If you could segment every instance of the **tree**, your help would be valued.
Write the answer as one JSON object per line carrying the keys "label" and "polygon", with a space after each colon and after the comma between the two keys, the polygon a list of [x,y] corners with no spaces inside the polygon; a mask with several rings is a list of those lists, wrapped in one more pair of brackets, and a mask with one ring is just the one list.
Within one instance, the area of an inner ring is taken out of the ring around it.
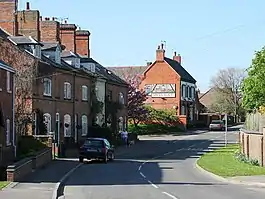
{"label": "tree", "polygon": [[259,51],[257,51],[250,67],[248,69],[248,77],[244,79],[242,86],[243,100],[243,104],[244,108],[249,109],[247,110],[259,109],[260,107],[265,105],[265,94],[264,96],[265,90],[265,80],[264,82],[265,76],[265,47],[264,47]]}
{"label": "tree", "polygon": [[136,127],[139,123],[147,120],[148,116],[148,110],[144,105],[145,100],[146,102],[147,96],[144,91],[142,91],[138,90],[132,83],[130,85],[129,83],[128,96],[128,118],[132,120],[135,126]]}
{"label": "tree", "polygon": [[218,112],[234,113],[234,115],[237,115],[240,104],[241,106],[242,93],[240,89],[243,81],[245,77],[245,69],[239,68],[226,68],[228,69],[223,69],[218,72],[211,80],[211,84],[213,88],[216,92],[215,98],[213,104],[211,108],[215,111]]}

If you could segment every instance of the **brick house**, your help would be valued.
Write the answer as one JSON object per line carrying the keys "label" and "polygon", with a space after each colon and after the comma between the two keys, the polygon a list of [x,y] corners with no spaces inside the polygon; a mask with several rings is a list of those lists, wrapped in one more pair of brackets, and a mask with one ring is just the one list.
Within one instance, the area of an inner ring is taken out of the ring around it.
{"label": "brick house", "polygon": [[[97,82],[97,94],[98,98],[104,101],[104,105],[102,113],[98,115],[97,120],[101,120],[96,123],[101,124],[106,123],[104,124],[109,125],[116,119],[117,123],[112,124],[115,130],[121,131],[127,128],[128,115],[127,110],[127,104],[128,102],[127,97],[128,89],[128,85],[125,81],[103,66],[91,58],[87,58],[83,57],[81,60],[81,65],[91,71],[98,75]],[[117,110],[113,116],[112,112],[113,104],[120,104],[120,106]]]}
{"label": "brick house", "polygon": [[14,126],[14,94],[13,77],[15,72],[13,68],[7,65],[7,64],[0,60],[0,100],[1,98],[0,105],[0,167],[4,167],[5,166],[12,161],[15,156],[14,151],[14,147],[16,147],[15,141]]}
{"label": "brick house", "polygon": [[181,62],[181,56],[174,53],[173,59],[167,58],[165,55],[165,50],[163,49],[163,45],[156,50],[156,59],[153,63],[148,61],[147,66],[119,67],[109,67],[109,69],[113,71],[122,78],[128,75],[132,77],[138,76],[140,80],[139,83],[139,88],[143,90],[148,94],[148,98],[146,104],[150,105],[155,108],[160,109],[175,109],[178,115],[186,116],[190,122],[196,120],[196,92],[196,80],[182,67]]}
{"label": "brick house", "polygon": [[[3,19],[0,23],[1,27],[8,30],[8,32],[15,36],[20,35],[31,36],[29,41],[25,43],[19,43],[13,42],[21,48],[25,48],[30,49],[28,45],[33,45],[36,49],[35,51],[40,53],[40,56],[34,60],[38,59],[38,64],[44,65],[39,67],[39,69],[43,68],[45,69],[45,73],[44,77],[51,75],[52,77],[52,88],[54,84],[56,86],[63,85],[64,93],[71,89],[71,99],[64,99],[64,97],[57,95],[55,100],[52,96],[38,97],[36,103],[41,110],[46,113],[44,109],[48,103],[50,107],[66,107],[66,109],[69,114],[63,113],[59,114],[60,118],[55,120],[56,122],[62,124],[64,119],[72,125],[68,125],[74,138],[78,137],[75,123],[82,123],[80,118],[84,114],[83,111],[87,111],[86,115],[89,115],[90,109],[88,106],[90,98],[88,96],[87,104],[85,99],[81,103],[77,100],[83,97],[74,95],[80,94],[80,85],[83,84],[82,91],[89,93],[91,82],[91,77],[97,77],[97,84],[101,84],[99,93],[103,93],[106,95],[105,91],[106,84],[111,83],[110,78],[105,78],[101,75],[84,68],[80,63],[81,56],[84,57],[90,58],[90,53],[89,40],[90,32],[85,30],[76,30],[76,24],[68,24],[66,20],[63,25],[56,21],[54,17],[50,18],[42,18],[38,10],[31,10],[28,2],[26,5],[26,10],[20,11],[16,10],[16,1],[11,1],[5,0],[0,2],[0,10],[4,5],[8,10],[9,15],[1,15]],[[50,114],[51,110],[47,110],[47,126],[50,127],[50,126],[54,127],[53,123],[48,121],[54,121],[54,118],[58,118],[58,113]],[[46,78],[39,78],[41,82],[37,84],[40,88],[35,91],[41,93],[41,91],[37,91],[43,89],[43,84],[48,85],[47,87],[50,88],[50,81]],[[124,84],[121,82],[120,90],[124,90]],[[91,118],[87,117],[87,123],[91,124]],[[67,132],[65,130],[60,129],[60,132]],[[53,95],[56,89],[52,89]],[[12,25],[14,29],[8,28]],[[65,84],[60,81],[67,81]],[[119,87],[118,82],[115,87]],[[84,106],[83,108],[78,108],[76,107]],[[82,121],[86,121],[85,116]],[[74,96],[76,103],[73,102]],[[78,110],[80,111],[77,113],[73,113]],[[56,105],[52,105],[51,103],[56,103]],[[68,109],[72,110],[71,114]],[[6,16],[14,16],[9,18]],[[53,130],[55,128],[48,128]],[[14,21],[16,23],[10,23]],[[66,114],[66,118],[63,117]],[[105,96],[103,98],[105,101]]]}

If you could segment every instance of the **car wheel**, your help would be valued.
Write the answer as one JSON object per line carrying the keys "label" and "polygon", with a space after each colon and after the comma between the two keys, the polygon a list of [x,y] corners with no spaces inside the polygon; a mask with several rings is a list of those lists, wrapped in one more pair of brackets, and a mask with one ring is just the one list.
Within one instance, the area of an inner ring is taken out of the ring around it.
{"label": "car wheel", "polygon": [[113,161],[114,159],[114,153],[111,153],[110,157],[109,158],[110,161]]}
{"label": "car wheel", "polygon": [[79,162],[83,163],[84,159],[83,157],[79,157]]}
{"label": "car wheel", "polygon": [[104,157],[103,161],[105,163],[109,162],[108,161],[108,155],[105,155],[105,159]]}

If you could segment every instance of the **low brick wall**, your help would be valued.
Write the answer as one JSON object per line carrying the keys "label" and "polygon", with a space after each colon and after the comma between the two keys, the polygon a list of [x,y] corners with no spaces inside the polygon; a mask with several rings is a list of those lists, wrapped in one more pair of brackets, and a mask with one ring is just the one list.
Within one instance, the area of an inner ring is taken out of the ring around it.
{"label": "low brick wall", "polygon": [[264,127],[263,132],[257,132],[249,131],[242,129],[240,131],[239,136],[239,140],[241,147],[241,153],[245,154],[248,158],[258,160],[261,166],[265,166],[265,129]]}
{"label": "low brick wall", "polygon": [[7,167],[7,180],[11,182],[13,182],[21,180],[28,175],[33,172],[37,169],[41,168],[48,164],[52,161],[52,152],[51,148],[47,148],[49,149],[46,149],[37,153],[36,155],[32,157],[26,158]]}

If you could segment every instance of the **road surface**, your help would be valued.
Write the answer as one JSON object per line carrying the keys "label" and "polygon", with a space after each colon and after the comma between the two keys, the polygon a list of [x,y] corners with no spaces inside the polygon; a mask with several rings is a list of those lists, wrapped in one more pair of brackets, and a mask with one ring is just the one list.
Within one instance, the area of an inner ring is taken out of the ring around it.
{"label": "road surface", "polygon": [[[223,146],[224,140],[224,132],[209,132],[194,135],[180,136],[169,136],[147,137],[138,144],[127,150],[126,154],[118,156],[116,161],[107,164],[94,162],[84,164],[75,172],[70,177],[66,183],[64,194],[66,199],[134,199],[138,198],[147,199],[193,199],[197,198],[210,199],[264,199],[265,193],[262,189],[231,184],[220,182],[202,173],[194,167],[196,159],[208,148],[211,148]],[[229,142],[235,142],[237,138],[237,132],[229,131],[228,136]]]}

